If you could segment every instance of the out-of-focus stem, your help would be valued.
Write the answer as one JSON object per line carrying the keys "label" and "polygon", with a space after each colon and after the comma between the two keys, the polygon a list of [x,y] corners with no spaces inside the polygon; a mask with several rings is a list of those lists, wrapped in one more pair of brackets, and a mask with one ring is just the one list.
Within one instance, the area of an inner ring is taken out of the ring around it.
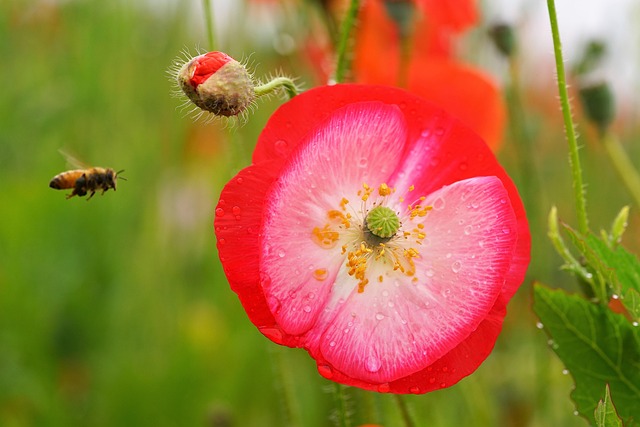
{"label": "out-of-focus stem", "polygon": [[529,220],[534,227],[538,227],[541,216],[541,195],[538,172],[535,163],[535,153],[533,149],[533,142],[525,119],[523,103],[521,97],[521,86],[516,55],[511,55],[508,59],[510,83],[506,90],[506,100],[509,117],[508,125],[510,136],[514,138],[522,184],[522,193]]}
{"label": "out-of-focus stem", "polygon": [[340,38],[337,51],[337,63],[334,78],[335,83],[342,83],[346,72],[349,67],[350,62],[347,51],[350,44],[351,33],[355,25],[356,18],[360,7],[360,0],[351,0],[350,5],[342,22]]}
{"label": "out-of-focus stem", "polygon": [[413,420],[403,396],[399,394],[394,394],[394,397],[398,406],[401,415],[404,422],[405,427],[415,427],[416,425]]}
{"label": "out-of-focus stem", "polygon": [[614,167],[632,196],[637,206],[640,207],[640,175],[629,158],[627,154],[617,138],[610,132],[601,133],[601,140],[610,159]]}
{"label": "out-of-focus stem", "polygon": [[215,36],[213,18],[213,12],[211,4],[211,0],[203,0],[203,6],[205,19],[205,23],[207,34],[207,38],[210,51],[216,51]]}
{"label": "out-of-focus stem", "polygon": [[547,4],[549,13],[554,49],[557,74],[557,79],[560,101],[564,120],[566,136],[569,147],[570,164],[572,171],[573,186],[578,222],[579,231],[585,236],[589,230],[586,208],[586,198],[582,175],[574,124],[573,122],[566,81],[561,43],[554,0],[547,0]]}
{"label": "out-of-focus stem", "polygon": [[336,405],[337,415],[336,413],[338,425],[340,427],[351,427],[351,422],[349,413],[348,409],[348,405],[346,393],[346,387],[340,384],[334,384],[333,392]]}

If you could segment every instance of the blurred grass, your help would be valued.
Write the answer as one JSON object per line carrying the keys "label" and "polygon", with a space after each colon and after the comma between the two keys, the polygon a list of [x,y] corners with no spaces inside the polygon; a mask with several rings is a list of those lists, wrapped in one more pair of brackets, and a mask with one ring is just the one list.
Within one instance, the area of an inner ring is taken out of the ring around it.
{"label": "blurred grass", "polygon": [[[182,2],[168,13],[150,13],[150,7],[124,2],[81,1],[56,3],[10,0],[0,3],[0,79],[3,83],[0,105],[0,426],[286,426],[288,417],[305,426],[327,426],[334,407],[330,384],[316,373],[313,361],[301,350],[280,349],[270,343],[250,324],[236,297],[229,289],[216,256],[211,213],[222,185],[249,159],[251,146],[278,100],[263,103],[246,126],[229,132],[219,125],[194,124],[177,110],[165,71],[184,46],[195,45]],[[494,353],[477,372],[454,387],[423,396],[406,397],[420,425],[524,426],[581,425],[568,398],[571,384],[536,325],[530,309],[529,283],[517,295]],[[557,123],[547,124],[543,111],[533,110],[545,195],[541,210],[546,216],[551,202],[558,204],[564,219],[573,222],[563,133]],[[69,149],[90,164],[126,170],[117,190],[89,201],[64,198],[64,193],[47,188],[49,179],[67,167],[58,149]],[[599,147],[586,143],[585,158],[592,224],[607,226],[621,205],[629,202]],[[559,261],[546,241],[545,228],[532,229],[536,249],[529,277],[571,289],[571,278],[558,272]],[[372,415],[355,421],[384,423],[385,427],[401,426],[393,398],[351,389],[352,403]],[[507,146],[500,156],[518,181],[513,152]],[[631,250],[638,250],[638,214],[632,217]],[[283,384],[292,387],[292,407],[283,405]],[[630,128],[625,135],[637,141],[639,130]],[[268,53],[258,53],[257,59],[268,63]],[[637,143],[630,158],[640,158]],[[276,368],[287,365],[286,378]]]}

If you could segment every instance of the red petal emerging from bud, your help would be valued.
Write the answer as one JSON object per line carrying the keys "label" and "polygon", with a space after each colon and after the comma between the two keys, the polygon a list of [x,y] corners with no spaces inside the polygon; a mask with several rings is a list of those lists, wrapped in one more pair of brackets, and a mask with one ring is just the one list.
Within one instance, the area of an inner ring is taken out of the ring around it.
{"label": "red petal emerging from bud", "polygon": [[251,75],[241,63],[224,53],[216,51],[197,56],[182,66],[176,77],[181,89],[196,106],[215,115],[228,117],[240,114],[248,108],[255,98],[254,86]]}
{"label": "red petal emerging from bud", "polygon": [[234,59],[224,53],[218,51],[214,51],[198,56],[192,60],[193,65],[192,66],[193,74],[188,82],[195,88],[205,81],[215,73],[224,65]]}

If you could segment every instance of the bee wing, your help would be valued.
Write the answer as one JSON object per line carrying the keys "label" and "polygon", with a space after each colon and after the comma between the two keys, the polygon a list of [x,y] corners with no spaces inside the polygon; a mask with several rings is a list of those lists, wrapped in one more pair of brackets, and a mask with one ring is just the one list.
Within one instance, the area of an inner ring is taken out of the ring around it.
{"label": "bee wing", "polygon": [[67,151],[63,149],[58,150],[68,163],[68,164],[74,168],[83,169],[88,169],[91,167],[90,166],[76,158],[76,157]]}

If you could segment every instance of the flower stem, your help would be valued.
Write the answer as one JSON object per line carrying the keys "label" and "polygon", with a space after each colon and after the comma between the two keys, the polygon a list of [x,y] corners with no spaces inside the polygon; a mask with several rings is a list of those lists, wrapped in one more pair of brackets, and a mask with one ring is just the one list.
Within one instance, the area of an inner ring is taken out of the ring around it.
{"label": "flower stem", "polygon": [[351,421],[348,406],[346,391],[346,386],[339,384],[334,384],[333,391],[337,411],[336,416],[336,422],[339,427],[351,427]]}
{"label": "flower stem", "polygon": [[601,140],[610,159],[617,172],[629,191],[638,207],[640,207],[640,175],[629,158],[627,154],[617,138],[609,132],[601,133]]}
{"label": "flower stem", "polygon": [[415,427],[415,424],[412,418],[407,405],[405,401],[403,396],[398,394],[394,394],[395,399],[401,414],[405,427]]}
{"label": "flower stem", "polygon": [[515,147],[519,166],[524,203],[527,211],[530,223],[535,227],[541,226],[541,201],[542,195],[536,163],[536,155],[530,129],[525,116],[525,112],[521,96],[521,83],[516,54],[508,57],[508,64],[510,81],[505,91],[505,96],[509,118],[508,124],[510,137],[515,141]]}
{"label": "flower stem", "polygon": [[347,55],[347,50],[349,45],[351,33],[354,27],[357,14],[360,7],[360,0],[351,0],[350,5],[344,18],[341,27],[341,32],[337,52],[337,61],[335,73],[333,80],[337,83],[342,83],[347,69],[348,69],[350,61]]}
{"label": "flower stem", "polygon": [[578,219],[578,227],[580,232],[586,235],[589,230],[586,208],[586,197],[583,182],[574,123],[573,122],[566,81],[560,37],[554,0],[547,0],[556,63],[558,88],[564,121],[567,141],[569,146],[570,164],[572,171],[573,187]]}
{"label": "flower stem", "polygon": [[255,87],[254,90],[256,97],[260,97],[265,95],[269,95],[283,88],[290,100],[299,93],[294,81],[287,77],[277,77],[264,84]]}
{"label": "flower stem", "polygon": [[207,34],[207,38],[210,51],[216,51],[216,46],[214,33],[213,12],[211,4],[211,0],[203,0],[203,6],[205,19],[205,23]]}

